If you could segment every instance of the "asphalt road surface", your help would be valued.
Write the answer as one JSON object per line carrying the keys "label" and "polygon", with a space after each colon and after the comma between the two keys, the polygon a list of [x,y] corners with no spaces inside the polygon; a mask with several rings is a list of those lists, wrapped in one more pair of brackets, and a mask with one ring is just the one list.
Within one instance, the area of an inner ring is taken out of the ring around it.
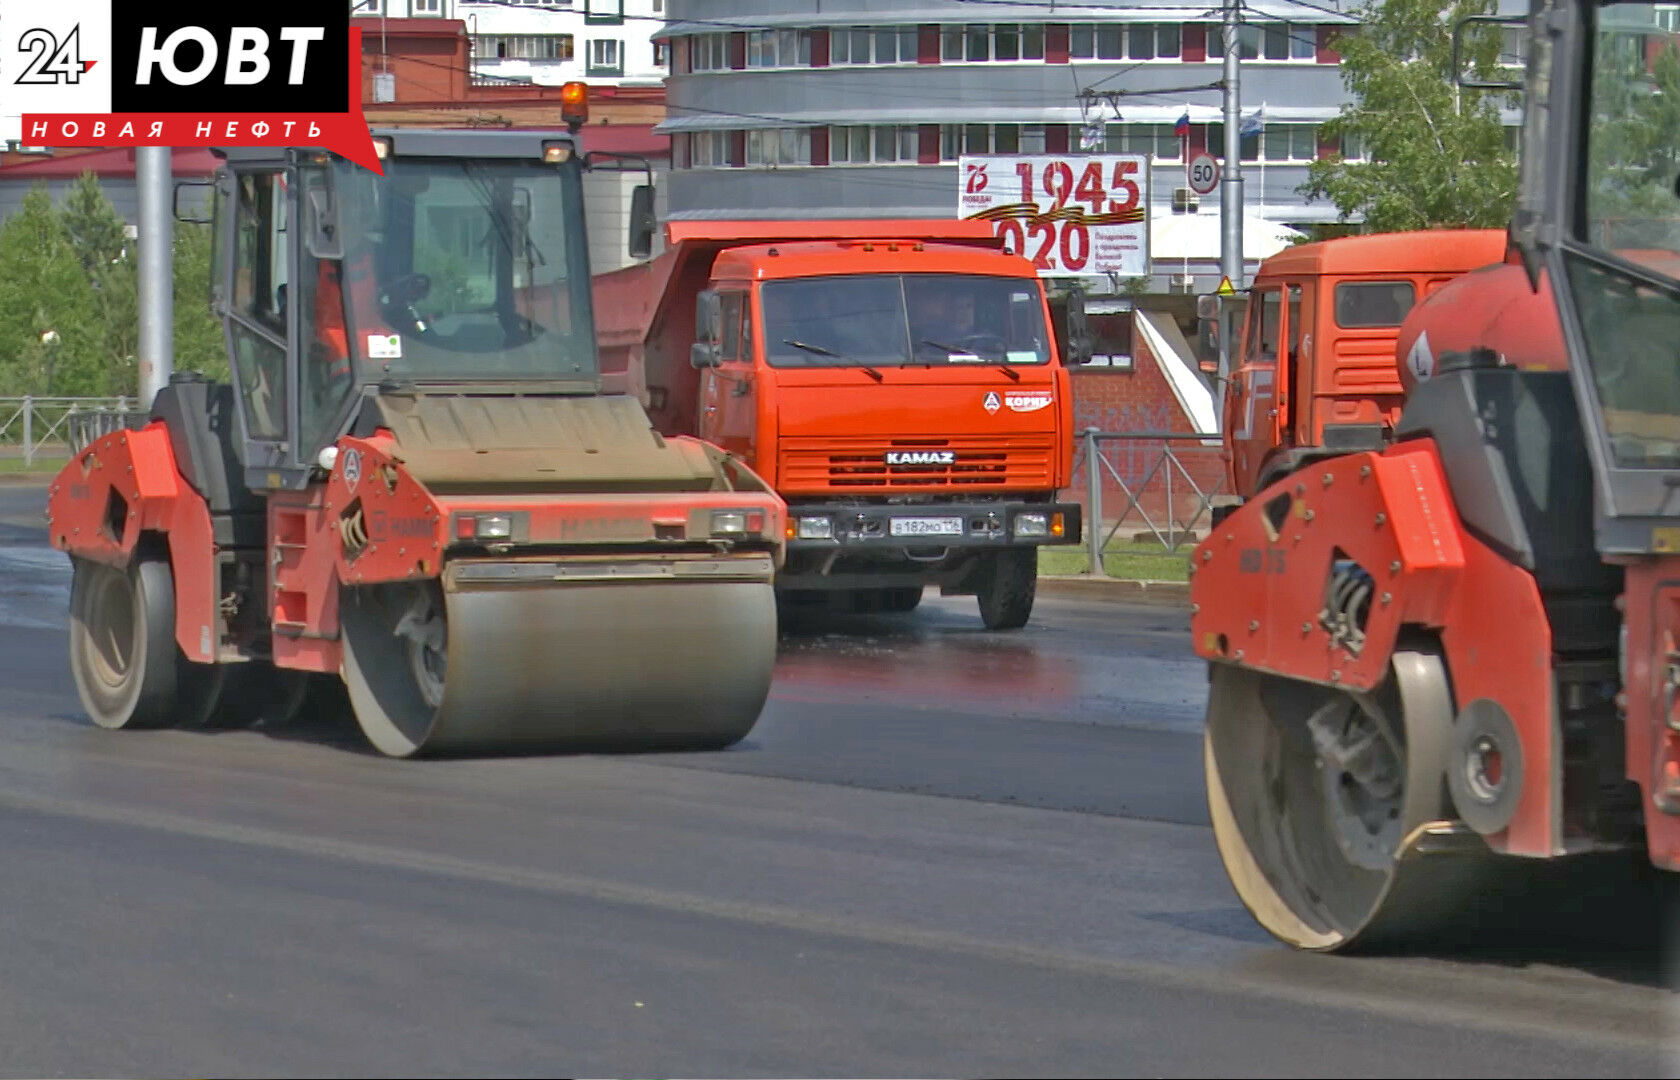
{"label": "asphalt road surface", "polygon": [[1026,631],[985,633],[969,599],[929,599],[915,614],[787,626],[772,702],[746,743],[717,754],[404,762],[373,756],[347,721],[311,715],[280,731],[108,733],[81,715],[64,657],[68,561],[44,546],[38,489],[0,487],[0,1075],[1114,1076],[1385,1075],[1680,1076],[1668,1043],[1680,998],[1661,959],[1646,877],[1628,862],[1533,893],[1523,936],[1502,935],[1496,916],[1469,946],[1398,958],[1317,957],[1287,951],[1258,930],[1227,886],[1207,827],[1198,747],[1206,676],[1187,654],[1183,611],[1045,599]]}

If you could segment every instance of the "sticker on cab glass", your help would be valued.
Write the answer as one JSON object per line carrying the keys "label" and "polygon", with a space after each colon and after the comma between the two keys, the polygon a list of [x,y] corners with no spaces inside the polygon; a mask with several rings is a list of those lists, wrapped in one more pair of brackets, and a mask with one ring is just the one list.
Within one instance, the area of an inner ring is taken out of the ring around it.
{"label": "sticker on cab glass", "polygon": [[369,359],[400,359],[402,355],[401,335],[393,334],[388,335],[370,334],[366,338],[366,351]]}

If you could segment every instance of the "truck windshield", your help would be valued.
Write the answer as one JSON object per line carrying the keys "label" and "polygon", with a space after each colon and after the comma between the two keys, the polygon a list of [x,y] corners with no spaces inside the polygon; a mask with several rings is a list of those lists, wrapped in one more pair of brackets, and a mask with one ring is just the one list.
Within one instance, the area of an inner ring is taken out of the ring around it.
{"label": "truck windshield", "polygon": [[1050,356],[1049,334],[1040,287],[1031,279],[971,275],[875,274],[820,277],[766,282],[761,288],[766,358],[774,367],[993,364],[1026,365],[1047,364]]}
{"label": "truck windshield", "polygon": [[[1580,316],[1612,453],[1622,467],[1676,467],[1680,462],[1680,207],[1680,38],[1672,27],[1672,4],[1614,3],[1599,7],[1585,134],[1585,213],[1566,261],[1568,284]],[[1640,273],[1597,256],[1608,251],[1641,269]]]}
{"label": "truck windshield", "polygon": [[340,161],[334,177],[339,221],[345,238],[342,285],[353,353],[375,376],[417,380],[593,380],[597,369],[586,246],[582,228],[581,184],[576,163],[559,166],[524,160],[397,158],[385,162],[385,176]]}

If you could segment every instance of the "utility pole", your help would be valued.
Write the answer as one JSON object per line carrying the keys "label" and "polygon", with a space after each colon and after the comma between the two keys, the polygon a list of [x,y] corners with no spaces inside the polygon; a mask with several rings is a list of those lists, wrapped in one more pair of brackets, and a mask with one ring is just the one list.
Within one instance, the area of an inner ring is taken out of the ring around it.
{"label": "utility pole", "polygon": [[139,201],[137,240],[139,263],[138,287],[139,315],[139,390],[141,407],[149,409],[157,392],[168,384],[172,371],[173,270],[172,255],[172,150],[168,147],[142,147],[136,149],[136,177]]}
{"label": "utility pole", "polygon": [[[1239,0],[1223,0],[1224,86],[1223,90],[1225,159],[1221,178],[1222,214],[1222,240],[1221,271],[1235,289],[1244,289],[1242,248],[1244,206],[1240,148],[1239,23]],[[1231,369],[1231,339],[1234,332],[1228,306],[1222,303],[1220,307],[1220,375],[1227,375]]]}

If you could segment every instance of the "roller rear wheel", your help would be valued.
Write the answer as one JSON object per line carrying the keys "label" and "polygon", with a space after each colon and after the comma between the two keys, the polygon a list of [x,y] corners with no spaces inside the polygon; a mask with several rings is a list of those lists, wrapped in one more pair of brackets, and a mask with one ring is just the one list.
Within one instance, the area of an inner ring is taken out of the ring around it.
{"label": "roller rear wheel", "polygon": [[168,561],[150,557],[119,568],[82,559],[74,559],[69,630],[70,667],[83,707],[98,726],[109,729],[203,726],[215,714],[226,670],[222,665],[193,663],[182,655],[175,641],[175,605],[173,575]]}
{"label": "roller rear wheel", "polygon": [[1429,651],[1397,651],[1387,681],[1372,694],[1349,692],[1219,664],[1214,667],[1204,745],[1206,780],[1216,842],[1233,887],[1258,922],[1277,938],[1297,948],[1326,951],[1421,944],[1449,925],[1489,868],[1485,846],[1455,830],[1444,780],[1452,734],[1452,705],[1443,663]]}

